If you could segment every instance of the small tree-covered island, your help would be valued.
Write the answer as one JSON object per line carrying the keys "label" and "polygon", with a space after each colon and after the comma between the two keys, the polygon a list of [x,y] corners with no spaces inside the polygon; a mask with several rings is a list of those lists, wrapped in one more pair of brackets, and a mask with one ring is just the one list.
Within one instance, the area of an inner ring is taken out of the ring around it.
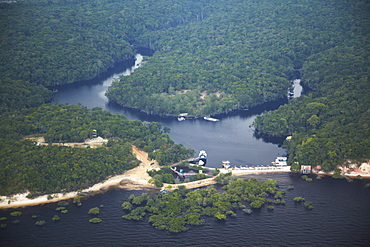
{"label": "small tree-covered island", "polygon": [[[176,233],[188,230],[187,226],[197,226],[205,224],[204,216],[214,217],[219,220],[223,220],[230,216],[235,217],[238,210],[250,215],[254,209],[259,209],[266,203],[277,205],[287,203],[282,198],[286,191],[279,190],[276,181],[270,179],[265,181],[254,179],[237,179],[230,174],[232,173],[220,174],[215,180],[219,183],[223,185],[224,192],[220,193],[213,187],[199,189],[191,191],[186,190],[185,186],[181,186],[173,192],[162,194],[156,194],[152,195],[144,193],[139,196],[132,195],[129,202],[122,203],[122,209],[127,213],[121,217],[130,220],[143,220],[148,213],[148,221],[153,226],[158,229]],[[268,208],[272,209],[274,208],[271,204]],[[245,203],[249,204],[248,208]]]}
{"label": "small tree-covered island", "polygon": [[[99,108],[88,109],[81,105],[50,104],[54,87],[97,77],[118,62],[132,58],[140,48],[151,49],[155,54],[145,57],[141,68],[132,75],[115,80],[106,93],[108,99],[123,106],[138,109],[146,113],[164,116],[177,116],[185,112],[188,117],[208,116],[249,108],[286,97],[292,86],[291,80],[299,78],[306,89],[305,95],[290,101],[276,110],[257,117],[253,125],[257,134],[279,136],[293,136],[286,143],[289,164],[294,171],[299,171],[301,165],[319,166],[326,172],[339,170],[338,166],[369,162],[370,146],[370,89],[369,84],[370,48],[368,40],[370,0],[236,0],[232,1],[180,0],[141,0],[133,1],[111,0],[90,1],[86,0],[30,0],[26,1],[1,1],[0,7],[0,193],[3,197],[27,192],[30,199],[45,194],[83,190],[114,175],[121,174],[141,164],[132,153],[132,145],[148,153],[150,157],[164,167],[188,159],[195,151],[176,143],[169,138],[169,129],[160,124],[128,120],[125,116],[110,113]],[[212,216],[223,219],[248,202],[251,208],[258,208],[267,202],[278,204],[283,201],[274,181],[227,179],[219,175],[220,183],[228,180],[224,188],[226,192],[220,193],[211,188],[187,192],[181,187],[170,194],[136,197],[121,206],[129,212],[122,217],[129,219],[141,219],[147,212],[151,213],[148,221],[157,228],[175,232],[186,230],[186,225],[200,225],[204,223],[202,216]],[[97,133],[109,142],[97,148],[83,148],[51,144],[56,143],[82,143],[88,138],[95,138]],[[48,145],[39,145],[29,138],[43,138]],[[271,201],[269,195],[277,200]]]}

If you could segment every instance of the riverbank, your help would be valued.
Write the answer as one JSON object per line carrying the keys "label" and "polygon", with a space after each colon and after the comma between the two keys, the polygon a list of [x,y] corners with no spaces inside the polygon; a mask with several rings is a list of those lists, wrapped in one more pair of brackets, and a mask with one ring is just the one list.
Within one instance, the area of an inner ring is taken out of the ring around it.
{"label": "riverbank", "polygon": [[[82,191],[85,195],[91,195],[99,193],[103,193],[111,187],[118,187],[130,190],[142,189],[144,187],[150,187],[155,188],[154,186],[148,183],[148,182],[151,177],[147,174],[147,170],[159,168],[159,166],[156,161],[148,160],[148,154],[144,152],[133,146],[133,152],[137,158],[141,163],[139,166],[125,172],[125,173],[115,176],[109,178],[105,181],[94,185]],[[74,198],[80,195],[82,192],[73,191],[75,192],[61,193],[57,193],[46,195],[40,196],[36,198],[32,199],[27,198],[28,193],[18,194],[9,197],[3,196],[0,197],[0,209],[11,208],[24,207],[56,202],[63,200],[66,200]],[[66,142],[64,145],[68,145]]]}
{"label": "riverbank", "polygon": [[[105,181],[94,185],[82,191],[83,195],[92,195],[105,192],[111,187],[117,187],[129,190],[140,190],[144,188],[148,188],[159,189],[149,183],[150,177],[146,170],[159,169],[160,167],[156,161],[148,159],[148,154],[134,146],[132,148],[134,154],[141,163],[139,166],[127,171],[123,174],[111,177]],[[71,199],[81,195],[81,192],[75,192],[63,193],[56,193],[42,196],[32,199],[27,198],[28,193],[18,194],[9,197],[1,196],[0,209],[24,207],[50,203]],[[245,170],[246,169],[219,169],[221,173],[225,173],[232,172],[232,174],[237,176],[241,175],[282,172],[290,172],[290,166],[287,167],[276,169],[271,168],[267,169],[258,168]],[[178,188],[178,186],[183,185],[188,189],[192,189],[211,185],[216,183],[213,178],[200,180],[186,183],[176,184],[164,184],[163,188],[171,190]]]}

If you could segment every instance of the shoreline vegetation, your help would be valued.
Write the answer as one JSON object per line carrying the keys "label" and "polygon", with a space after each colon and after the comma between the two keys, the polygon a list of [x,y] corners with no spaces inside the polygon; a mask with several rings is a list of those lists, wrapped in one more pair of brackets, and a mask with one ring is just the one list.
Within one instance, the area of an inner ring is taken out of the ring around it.
{"label": "shoreline vegetation", "polygon": [[[301,77],[303,85],[311,90],[308,94],[293,100],[278,109],[256,118],[253,125],[256,131],[266,134],[293,136],[285,144],[292,169],[298,172],[301,165],[321,166],[324,172],[329,172],[343,165],[348,166],[345,160],[353,160],[358,163],[369,159],[370,147],[368,70],[370,49],[367,40],[369,29],[369,3],[348,1],[313,1],[309,5],[297,0],[293,5],[280,0],[262,3],[254,1],[237,1],[230,3],[187,1],[176,1],[177,9],[171,9],[168,1],[157,1],[154,7],[141,1],[126,3],[103,0],[93,6],[82,2],[56,0],[48,3],[23,1],[1,5],[3,42],[0,48],[4,58],[0,63],[0,73],[4,76],[0,80],[0,105],[1,119],[0,147],[2,162],[0,177],[2,193],[8,195],[15,194],[26,189],[44,194],[65,189],[71,192],[103,180],[108,174],[122,173],[138,164],[121,150],[130,153],[131,143],[142,148],[161,164],[173,164],[168,154],[174,154],[179,161],[192,152],[182,146],[174,144],[167,134],[169,129],[162,128],[160,124],[130,121],[119,115],[113,115],[98,108],[90,109],[76,105],[44,105],[51,100],[51,92],[45,87],[69,83],[97,76],[121,59],[133,57],[136,47],[146,47],[156,52],[137,73],[114,82],[106,94],[108,98],[126,106],[138,108],[150,114],[178,114],[186,112],[190,115],[213,115],[272,101],[286,96],[290,78]],[[117,137],[124,141],[112,140],[113,150],[77,150],[55,147],[40,148],[19,140],[26,135],[44,134],[47,142],[76,142],[85,140],[94,128],[105,138]],[[95,155],[107,157],[106,151],[111,151],[109,165],[104,170]],[[75,178],[69,175],[60,180],[61,169],[65,175],[73,168]],[[80,164],[90,168],[94,173],[85,173]],[[45,174],[45,169],[51,169],[49,174]]]}
{"label": "shoreline vegetation", "polygon": [[[148,153],[138,149],[137,147],[133,146],[133,152],[141,162],[139,166],[127,171],[122,174],[110,177],[105,181],[94,185],[81,191],[76,191],[65,193],[55,193],[47,195],[43,195],[33,199],[30,199],[26,197],[28,193],[17,194],[9,197],[1,196],[0,209],[15,208],[40,205],[42,204],[51,203],[74,198],[80,195],[81,193],[85,196],[90,196],[99,193],[103,193],[112,187],[116,187],[129,190],[139,190],[143,188],[147,188],[160,189],[149,183],[150,178],[146,171],[152,169],[160,168],[157,162],[148,158]],[[187,189],[193,189],[218,183],[212,178],[208,178],[201,180],[186,183],[176,184],[164,184],[163,187],[169,190],[175,190],[180,186],[186,186]],[[220,169],[220,174],[227,173],[231,171],[233,175],[239,176],[240,175],[253,174],[277,172],[290,172],[290,167],[278,170],[232,170]],[[54,197],[50,200],[50,196]],[[170,189],[168,187],[170,185]]]}

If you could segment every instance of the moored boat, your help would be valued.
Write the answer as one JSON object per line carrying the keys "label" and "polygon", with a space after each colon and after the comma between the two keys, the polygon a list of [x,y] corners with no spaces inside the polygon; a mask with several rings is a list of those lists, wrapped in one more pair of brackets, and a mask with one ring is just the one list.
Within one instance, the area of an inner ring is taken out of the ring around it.
{"label": "moored boat", "polygon": [[215,118],[209,117],[204,117],[204,120],[215,122],[220,121],[220,120]]}

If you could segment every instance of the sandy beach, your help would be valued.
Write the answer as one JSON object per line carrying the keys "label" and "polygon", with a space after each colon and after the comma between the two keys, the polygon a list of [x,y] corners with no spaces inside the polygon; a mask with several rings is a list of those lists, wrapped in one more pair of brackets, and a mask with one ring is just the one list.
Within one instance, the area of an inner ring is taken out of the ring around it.
{"label": "sandy beach", "polygon": [[[82,191],[91,194],[102,193],[108,189],[113,186],[119,186],[117,187],[133,190],[140,189],[144,187],[151,187],[155,188],[154,186],[148,183],[148,182],[151,177],[147,174],[147,170],[159,168],[159,165],[154,161],[148,160],[148,154],[142,151],[135,147],[133,147],[133,153],[136,155],[137,159],[141,161],[140,165],[120,175],[114,176],[109,178],[105,181],[94,185],[93,186]],[[51,194],[53,197],[53,199],[47,199],[48,195],[44,195],[33,199],[29,199],[26,197],[28,193],[21,194],[17,194],[10,197],[2,196],[1,195],[0,208],[13,208],[30,206],[42,204],[55,202],[69,199],[74,198],[78,196],[78,192],[71,192],[67,193],[59,193]]]}
{"label": "sandy beach", "polygon": [[[105,181],[94,185],[93,186],[82,191],[90,195],[98,193],[102,193],[112,187],[117,187],[132,190],[139,190],[143,188],[156,188],[155,186],[147,182],[152,178],[147,174],[147,170],[155,169],[159,169],[160,167],[156,161],[148,159],[148,154],[145,152],[133,146],[133,152],[137,158],[141,163],[139,166],[127,171],[123,174],[111,177]],[[9,208],[13,208],[31,206],[65,200],[77,197],[79,192],[70,192],[68,193],[60,193],[50,194],[54,199],[48,199],[48,195],[44,195],[33,199],[29,199],[26,197],[28,193],[14,195],[10,197],[1,196],[0,209]],[[222,173],[232,172],[233,175],[259,174],[262,173],[285,172],[290,172],[290,167],[284,167],[286,168],[276,170],[268,169],[254,170],[232,169],[220,169],[221,174]],[[190,189],[211,185],[216,183],[213,178],[209,178],[203,180],[179,184],[164,184],[163,188],[167,189],[171,186],[170,190],[176,189],[179,185],[183,185]]]}

